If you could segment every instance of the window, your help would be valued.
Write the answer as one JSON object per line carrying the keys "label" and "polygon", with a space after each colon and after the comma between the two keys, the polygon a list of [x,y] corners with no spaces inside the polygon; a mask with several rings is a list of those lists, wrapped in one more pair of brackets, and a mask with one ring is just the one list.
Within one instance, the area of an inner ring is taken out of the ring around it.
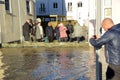
{"label": "window", "polygon": [[9,1],[10,0],[5,0],[5,10],[8,11],[10,10]]}
{"label": "window", "polygon": [[68,11],[72,11],[72,2],[69,2],[68,5]]}
{"label": "window", "polygon": [[58,3],[56,2],[53,3],[53,8],[58,8]]}
{"label": "window", "polygon": [[26,5],[27,13],[30,13],[30,2],[28,1],[26,1]]}
{"label": "window", "polygon": [[104,6],[106,6],[111,7],[112,5],[112,0],[104,0]]}
{"label": "window", "polygon": [[26,0],[26,9],[28,14],[32,14],[32,1],[30,0]]}
{"label": "window", "polygon": [[83,6],[82,2],[79,2],[78,5],[78,7],[82,7]]}
{"label": "window", "polygon": [[46,4],[42,3],[41,2],[39,12],[41,13],[45,13],[46,11],[45,5]]}
{"label": "window", "polygon": [[12,13],[11,12],[11,7],[10,0],[5,0],[5,8],[6,12]]}

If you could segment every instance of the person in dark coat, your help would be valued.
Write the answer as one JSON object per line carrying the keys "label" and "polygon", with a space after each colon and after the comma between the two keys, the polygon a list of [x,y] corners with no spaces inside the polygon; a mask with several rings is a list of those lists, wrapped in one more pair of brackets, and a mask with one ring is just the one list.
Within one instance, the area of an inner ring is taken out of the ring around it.
{"label": "person in dark coat", "polygon": [[33,25],[31,31],[31,41],[34,42],[36,41],[36,20],[34,20]]}
{"label": "person in dark coat", "polygon": [[72,34],[74,31],[73,25],[72,25],[70,20],[69,19],[67,26],[66,24],[67,30],[68,39],[71,43],[72,39]]}
{"label": "person in dark coat", "polygon": [[48,22],[48,25],[45,30],[46,34],[46,38],[47,37],[49,42],[52,42],[54,38],[54,32],[51,22]]}
{"label": "person in dark coat", "polygon": [[58,27],[59,23],[55,28],[54,32],[55,34],[55,36],[58,42],[60,42],[60,36],[59,25]]}
{"label": "person in dark coat", "polygon": [[23,26],[23,32],[24,40],[26,41],[30,41],[30,37],[31,29],[33,25],[32,24],[32,19],[27,19],[29,20],[26,20],[25,24]]}

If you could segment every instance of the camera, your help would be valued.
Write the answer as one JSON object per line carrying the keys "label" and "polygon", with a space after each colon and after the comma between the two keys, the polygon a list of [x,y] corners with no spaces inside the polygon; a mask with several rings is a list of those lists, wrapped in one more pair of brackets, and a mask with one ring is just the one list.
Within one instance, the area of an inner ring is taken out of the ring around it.
{"label": "camera", "polygon": [[98,37],[95,35],[92,36],[96,39]]}

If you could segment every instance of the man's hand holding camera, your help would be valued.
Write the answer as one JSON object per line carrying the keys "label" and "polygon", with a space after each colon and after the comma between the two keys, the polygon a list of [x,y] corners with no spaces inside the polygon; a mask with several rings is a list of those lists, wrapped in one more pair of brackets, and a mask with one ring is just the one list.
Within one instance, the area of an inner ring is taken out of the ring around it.
{"label": "man's hand holding camera", "polygon": [[99,36],[95,35],[94,34],[91,38],[97,39],[100,38]]}

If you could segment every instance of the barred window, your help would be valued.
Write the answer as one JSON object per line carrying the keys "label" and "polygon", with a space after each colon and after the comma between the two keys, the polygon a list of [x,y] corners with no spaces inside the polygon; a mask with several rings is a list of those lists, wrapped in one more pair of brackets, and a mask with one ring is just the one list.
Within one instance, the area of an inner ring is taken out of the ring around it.
{"label": "barred window", "polygon": [[69,2],[68,5],[68,11],[72,11],[72,2]]}
{"label": "barred window", "polygon": [[28,14],[32,14],[34,12],[32,11],[33,9],[32,10],[33,5],[32,7],[33,3],[31,0],[26,0],[26,10]]}
{"label": "barred window", "polygon": [[11,0],[5,0],[5,8],[6,12],[7,12],[11,13]]}
{"label": "barred window", "polygon": [[78,7],[82,7],[83,6],[82,2],[79,2],[78,5]]}
{"label": "barred window", "polygon": [[26,1],[26,5],[27,13],[30,13],[30,2],[28,1]]}
{"label": "barred window", "polygon": [[56,2],[53,3],[53,8],[58,8],[58,3]]}
{"label": "barred window", "polygon": [[46,12],[45,4],[43,3],[40,4],[39,12],[42,13]]}

